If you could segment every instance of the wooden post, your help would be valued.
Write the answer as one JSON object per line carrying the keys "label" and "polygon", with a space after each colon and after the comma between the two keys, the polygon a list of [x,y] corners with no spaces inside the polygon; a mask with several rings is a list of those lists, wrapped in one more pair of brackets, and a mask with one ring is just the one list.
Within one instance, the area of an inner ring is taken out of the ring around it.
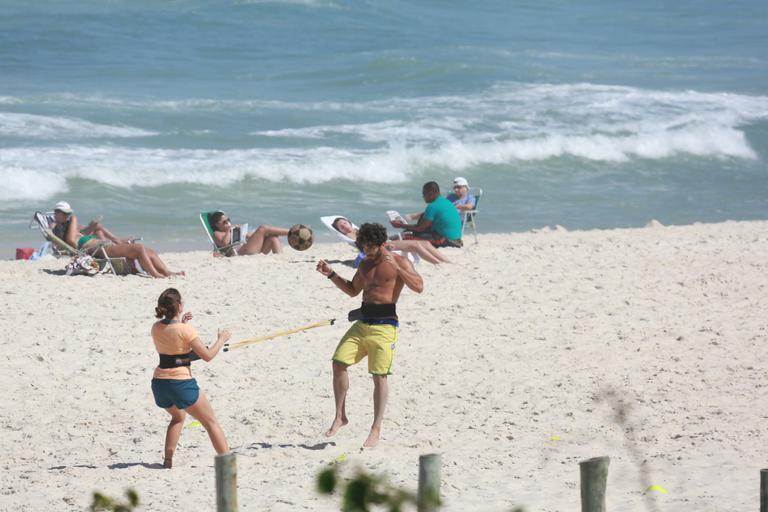
{"label": "wooden post", "polygon": [[760,474],[760,512],[768,512],[768,469],[761,469]]}
{"label": "wooden post", "polygon": [[419,456],[419,474],[417,498],[417,508],[418,512],[435,512],[439,510],[440,482],[441,457],[438,453]]}
{"label": "wooden post", "polygon": [[236,456],[234,453],[230,452],[225,454],[216,455],[215,460],[216,492],[216,496],[217,512],[237,512],[237,479]]}
{"label": "wooden post", "polygon": [[581,496],[581,512],[605,512],[606,508],[605,504],[606,486],[609,463],[609,457],[597,457],[580,462]]}

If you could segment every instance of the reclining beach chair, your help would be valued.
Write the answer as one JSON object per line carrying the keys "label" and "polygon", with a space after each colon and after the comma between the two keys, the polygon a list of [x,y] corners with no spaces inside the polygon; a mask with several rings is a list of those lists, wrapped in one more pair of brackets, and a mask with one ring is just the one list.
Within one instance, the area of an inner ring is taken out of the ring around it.
{"label": "reclining beach chair", "polygon": [[[243,243],[241,240],[236,241],[225,246],[220,247],[216,245],[213,235],[214,230],[213,227],[210,223],[210,216],[218,211],[206,211],[204,212],[200,212],[199,217],[206,233],[213,247],[213,251],[225,256],[229,255],[232,250]],[[247,224],[245,224],[246,228],[245,231],[247,231]]]}
{"label": "reclining beach chair", "polygon": [[[50,245],[50,249],[52,254],[57,257],[66,256],[72,257],[77,256],[76,251],[73,253],[68,249],[55,243],[46,235],[46,231],[52,234],[52,227],[55,223],[53,212],[43,212],[37,211],[33,216],[33,218],[30,223],[30,229],[41,229],[43,236]],[[65,246],[69,247],[66,243]]]}
{"label": "reclining beach chair", "polygon": [[476,245],[478,242],[476,226],[476,218],[479,212],[478,205],[483,193],[482,187],[473,187],[468,190],[475,198],[474,206],[472,210],[468,210],[462,211],[461,218],[462,216],[462,240],[464,237],[464,232],[468,224],[471,224]]}
{"label": "reclining beach chair", "polygon": [[[89,251],[79,250],[73,247],[63,240],[54,234],[51,228],[54,222],[52,213],[44,213],[37,211],[33,217],[33,222],[37,224],[42,233],[43,237],[52,244],[52,250],[54,255],[58,257],[66,256],[73,257],[88,255],[92,256],[99,266],[101,273],[111,273],[115,275],[127,275],[132,273],[132,269],[127,259],[122,257],[116,258],[110,258],[105,249],[109,242],[102,243]],[[139,269],[139,273],[144,272]]]}
{"label": "reclining beach chair", "polygon": [[[354,247],[359,253],[354,266],[357,267],[360,261],[364,257],[364,253],[357,248],[355,240],[337,230],[333,225],[333,223],[338,217],[348,218],[341,215],[332,215],[330,216],[325,216],[321,217],[322,223],[332,232],[343,241]],[[407,251],[406,256],[414,265],[420,261],[420,257],[416,254]],[[350,222],[355,229],[359,229],[358,226]],[[402,255],[402,251],[393,251],[396,253]]]}
{"label": "reclining beach chair", "polygon": [[[325,216],[321,217],[322,223],[333,233],[343,241],[351,245],[356,248],[355,240],[337,230],[333,225],[333,222],[340,217],[347,218],[340,215],[332,215],[330,216]],[[350,222],[355,229],[359,229],[359,227],[355,225]]]}

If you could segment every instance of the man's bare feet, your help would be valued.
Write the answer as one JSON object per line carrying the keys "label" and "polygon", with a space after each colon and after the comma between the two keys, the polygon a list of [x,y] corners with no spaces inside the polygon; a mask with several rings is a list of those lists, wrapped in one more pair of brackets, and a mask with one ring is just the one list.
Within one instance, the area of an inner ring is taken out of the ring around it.
{"label": "man's bare feet", "polygon": [[380,427],[372,427],[368,437],[364,443],[362,448],[372,448],[378,445],[380,437]]}
{"label": "man's bare feet", "polygon": [[339,429],[344,426],[348,424],[348,420],[345,416],[341,418],[335,418],[330,428],[326,431],[325,436],[327,437],[331,437],[336,434]]}
{"label": "man's bare feet", "polygon": [[172,467],[172,458],[165,457],[163,463],[163,468],[167,469],[171,469]]}

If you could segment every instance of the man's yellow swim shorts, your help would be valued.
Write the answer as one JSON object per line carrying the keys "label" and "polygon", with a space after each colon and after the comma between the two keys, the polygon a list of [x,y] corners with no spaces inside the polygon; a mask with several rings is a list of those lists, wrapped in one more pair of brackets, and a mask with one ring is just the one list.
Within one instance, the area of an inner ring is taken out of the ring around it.
{"label": "man's yellow swim shorts", "polygon": [[368,323],[364,321],[357,321],[352,325],[339,342],[332,359],[335,362],[349,366],[357,363],[368,355],[368,372],[373,375],[390,375],[398,335],[396,321],[385,323]]}

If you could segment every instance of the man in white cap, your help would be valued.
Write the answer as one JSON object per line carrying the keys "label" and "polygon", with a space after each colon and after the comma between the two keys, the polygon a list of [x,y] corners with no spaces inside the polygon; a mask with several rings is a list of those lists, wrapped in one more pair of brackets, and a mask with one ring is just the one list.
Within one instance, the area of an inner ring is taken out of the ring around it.
{"label": "man in white cap", "polygon": [[461,215],[465,211],[474,209],[476,201],[476,199],[469,191],[469,184],[465,177],[458,177],[453,180],[453,192],[449,193],[446,197],[457,209]]}

